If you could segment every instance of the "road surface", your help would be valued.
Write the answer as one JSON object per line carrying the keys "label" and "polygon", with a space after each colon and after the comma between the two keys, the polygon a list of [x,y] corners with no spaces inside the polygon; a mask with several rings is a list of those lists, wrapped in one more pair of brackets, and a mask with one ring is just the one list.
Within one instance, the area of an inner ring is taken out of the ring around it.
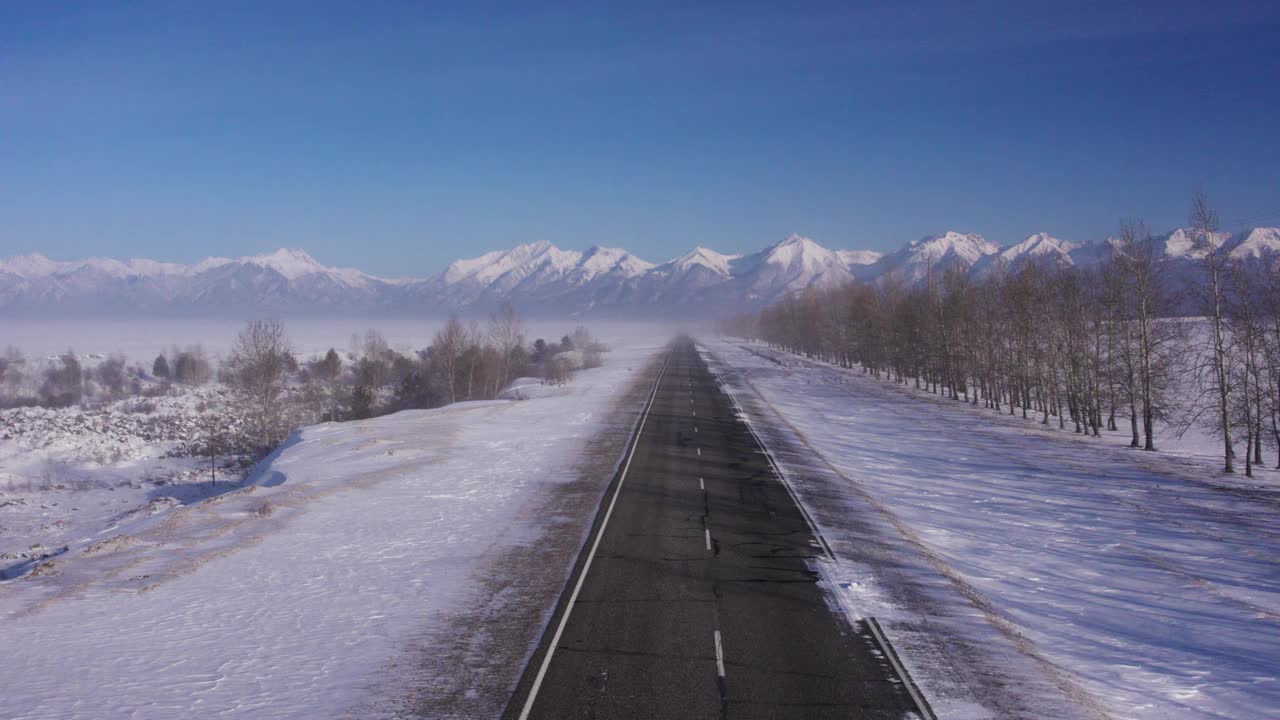
{"label": "road surface", "polygon": [[903,718],[916,706],[871,637],[834,611],[810,566],[824,550],[784,484],[775,476],[766,456],[687,338],[675,342],[621,480],[615,479],[564,596],[507,709],[507,718],[776,718]]}

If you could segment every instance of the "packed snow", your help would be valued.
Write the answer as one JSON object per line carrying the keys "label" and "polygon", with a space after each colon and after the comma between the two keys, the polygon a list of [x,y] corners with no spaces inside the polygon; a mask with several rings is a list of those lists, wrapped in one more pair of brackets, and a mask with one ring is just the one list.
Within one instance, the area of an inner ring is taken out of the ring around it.
{"label": "packed snow", "polygon": [[[840,584],[839,596],[851,615],[887,618],[894,638],[942,717],[1241,718],[1267,716],[1280,706],[1280,476],[1270,471],[1259,479],[1227,478],[1216,472],[1217,461],[1191,440],[1170,453],[1150,454],[1121,447],[1123,438],[1087,439],[914,391],[847,370],[820,365],[744,343],[710,342],[713,361],[755,425],[776,430],[772,437],[797,443],[804,451],[778,454],[823,530],[851,555],[867,545],[890,545],[891,572],[848,558],[826,574]],[[1000,708],[1001,699],[984,696],[983,687],[1005,686],[1019,708]],[[947,646],[947,638],[971,639],[962,653]],[[895,587],[894,574],[910,576],[911,583]],[[822,471],[829,480],[805,482]],[[829,511],[842,503],[855,510]]]}
{"label": "packed snow", "polygon": [[[535,513],[557,489],[573,479],[587,442],[599,431],[605,414],[662,347],[664,338],[633,339],[607,354],[605,367],[582,371],[568,384],[554,387],[521,381],[517,400],[461,403],[435,410],[409,411],[365,421],[305,427],[260,465],[245,486],[199,503],[167,500],[165,494],[121,517],[25,577],[0,584],[0,609],[7,647],[6,690],[0,696],[0,718],[88,719],[198,717],[375,717],[394,713],[383,704],[410,697],[422,681],[418,659],[422,649],[456,643],[449,624],[433,621],[472,606],[485,579],[478,570],[538,539],[551,524],[567,524],[579,538],[591,518]],[[564,581],[569,565],[515,569]],[[529,648],[516,648],[517,662]]]}

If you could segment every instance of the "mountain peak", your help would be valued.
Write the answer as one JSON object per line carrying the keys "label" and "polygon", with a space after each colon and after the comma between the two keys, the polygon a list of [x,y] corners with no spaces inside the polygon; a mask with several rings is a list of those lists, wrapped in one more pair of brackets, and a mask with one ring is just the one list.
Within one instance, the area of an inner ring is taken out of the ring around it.
{"label": "mountain peak", "polygon": [[640,259],[624,249],[594,245],[583,254],[578,267],[585,273],[593,276],[600,273],[616,272],[625,277],[635,276],[651,268],[653,264]]}
{"label": "mountain peak", "polygon": [[303,250],[294,248],[281,248],[271,253],[240,258],[240,262],[273,270],[290,280],[312,273],[323,272],[326,268]]}
{"label": "mountain peak", "polygon": [[802,257],[822,257],[833,255],[831,251],[809,238],[798,234],[792,234],[769,249],[769,257],[777,259],[785,259],[789,262]]}
{"label": "mountain peak", "polygon": [[1079,243],[1061,240],[1045,232],[1039,232],[1031,235],[1019,243],[1010,246],[1000,252],[1001,257],[1010,258],[1026,255],[1065,254],[1080,247]]}
{"label": "mountain peak", "polygon": [[[1202,258],[1206,253],[1205,234],[1193,228],[1179,228],[1163,236],[1165,251],[1168,256],[1176,258]],[[1223,232],[1210,234],[1209,239],[1213,247],[1221,246],[1229,240],[1230,234]]]}
{"label": "mountain peak", "polygon": [[942,234],[927,236],[911,243],[909,247],[920,260],[939,260],[948,255],[953,255],[970,264],[974,263],[983,256],[997,252],[999,247],[978,234],[947,231]]}
{"label": "mountain peak", "polygon": [[1235,246],[1229,254],[1235,258],[1249,258],[1258,259],[1266,257],[1274,257],[1280,255],[1280,228],[1272,227],[1258,227],[1241,232]]}
{"label": "mountain peak", "polygon": [[726,255],[702,246],[698,246],[665,264],[678,271],[684,272],[695,266],[705,267],[724,277],[729,277],[731,273],[730,262],[741,256],[733,255]]}
{"label": "mountain peak", "polygon": [[37,251],[26,255],[16,256],[5,259],[0,259],[0,271],[26,278],[34,278],[47,276],[57,271],[64,264],[52,260]]}
{"label": "mountain peak", "polygon": [[532,255],[536,255],[559,249],[551,242],[545,239],[541,239],[528,243],[519,245],[513,250],[521,250],[526,251]]}
{"label": "mountain peak", "polygon": [[778,243],[777,246],[804,245],[816,245],[815,241],[803,235],[793,233]]}

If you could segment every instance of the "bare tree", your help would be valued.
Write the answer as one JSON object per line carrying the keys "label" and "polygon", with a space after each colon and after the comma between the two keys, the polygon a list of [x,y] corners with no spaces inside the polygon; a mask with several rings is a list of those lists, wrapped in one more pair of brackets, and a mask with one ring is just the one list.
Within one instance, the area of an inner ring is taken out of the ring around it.
{"label": "bare tree", "polygon": [[230,379],[233,388],[241,397],[251,429],[262,449],[269,449],[281,441],[286,431],[282,398],[287,378],[288,359],[292,353],[283,324],[276,320],[256,320],[250,322],[238,336],[229,359]]}
{"label": "bare tree", "polygon": [[[465,349],[462,358],[462,362],[466,372],[465,399],[470,400],[474,398],[474,390],[477,385],[476,380],[477,370],[481,368],[484,360],[484,336],[477,320],[471,320],[467,327]],[[483,381],[479,386],[484,387]]]}
{"label": "bare tree", "polygon": [[1231,389],[1227,363],[1227,352],[1224,323],[1225,283],[1229,258],[1219,237],[1219,222],[1217,213],[1210,205],[1205,194],[1198,192],[1193,196],[1190,216],[1193,239],[1200,254],[1203,274],[1201,292],[1202,305],[1211,322],[1211,361],[1219,418],[1219,427],[1224,443],[1224,472],[1234,473],[1234,452],[1232,447],[1228,406]]}
{"label": "bare tree", "polygon": [[360,363],[359,372],[361,382],[375,388],[385,386],[388,382],[390,371],[390,358],[391,352],[387,342],[380,332],[370,329],[365,333],[363,345],[363,356]]}
{"label": "bare tree", "polygon": [[1273,253],[1268,253],[1261,258],[1262,268],[1262,282],[1264,286],[1263,317],[1262,323],[1265,328],[1264,351],[1267,365],[1266,376],[1268,414],[1273,443],[1277,450],[1277,467],[1280,468],[1280,257]]}
{"label": "bare tree", "polygon": [[509,301],[504,301],[490,317],[489,339],[497,353],[497,362],[494,374],[492,396],[496,397],[511,379],[513,354],[524,344],[524,322]]}
{"label": "bare tree", "polygon": [[202,434],[201,453],[209,458],[209,466],[211,487],[217,484],[217,466],[219,458],[231,451],[231,435],[226,414],[216,409],[208,409],[198,418],[198,425]]}
{"label": "bare tree", "polygon": [[1263,401],[1271,395],[1263,389],[1266,359],[1265,298],[1265,283],[1258,278],[1257,268],[1242,262],[1233,262],[1230,267],[1231,292],[1228,296],[1225,308],[1229,336],[1228,351],[1239,361],[1231,364],[1236,372],[1231,385],[1240,391],[1230,406],[1235,420],[1232,424],[1244,430],[1246,440],[1245,461],[1245,475],[1253,478],[1253,466],[1261,463]]}
{"label": "bare tree", "polygon": [[462,367],[462,360],[468,342],[466,329],[456,314],[451,314],[444,327],[435,333],[430,349],[432,358],[438,365],[442,373],[447,397],[449,403],[457,402],[458,388]]}
{"label": "bare tree", "polygon": [[340,381],[342,373],[342,360],[334,348],[330,348],[324,357],[319,361],[314,363],[311,368],[311,375],[322,384],[327,398],[329,410],[329,420],[337,422],[340,388]]}
{"label": "bare tree", "polygon": [[68,407],[80,403],[83,395],[83,374],[81,364],[73,351],[69,350],[58,358],[58,362],[46,369],[40,391],[41,404],[50,407]]}
{"label": "bare tree", "polygon": [[213,376],[212,368],[201,346],[193,345],[181,351],[175,352],[176,358],[173,369],[173,376],[177,382],[188,385],[202,385],[208,382]]}
{"label": "bare tree", "polygon": [[562,385],[572,379],[574,368],[573,362],[568,357],[563,354],[559,354],[548,359],[544,364],[544,382],[553,385]]}
{"label": "bare tree", "polygon": [[95,368],[94,374],[100,385],[113,397],[118,397],[123,394],[125,382],[125,359],[123,355],[113,354]]}
{"label": "bare tree", "polygon": [[9,346],[0,360],[0,407],[21,404],[21,399],[26,381],[26,359],[17,347]]}
{"label": "bare tree", "polygon": [[1156,393],[1161,381],[1157,357],[1166,352],[1172,340],[1170,331],[1174,326],[1159,324],[1158,318],[1168,313],[1163,301],[1167,294],[1164,288],[1164,266],[1154,240],[1141,223],[1123,223],[1114,257],[1126,279],[1134,313],[1138,378],[1138,395],[1141,401],[1144,441],[1143,450],[1154,450],[1154,421],[1156,417]]}

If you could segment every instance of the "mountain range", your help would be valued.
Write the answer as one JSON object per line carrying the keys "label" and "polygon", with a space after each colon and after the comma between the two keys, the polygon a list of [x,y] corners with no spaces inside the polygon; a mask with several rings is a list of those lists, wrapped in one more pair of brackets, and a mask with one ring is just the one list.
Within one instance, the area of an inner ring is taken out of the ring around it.
{"label": "mountain range", "polygon": [[[483,313],[507,299],[528,315],[584,315],[623,318],[704,318],[763,306],[808,287],[829,287],[854,281],[879,282],[890,276],[911,285],[953,269],[981,278],[1036,262],[1087,268],[1107,258],[1115,241],[1078,244],[1040,232],[1004,248],[976,234],[949,232],[912,241],[889,255],[865,250],[832,250],[796,234],[753,254],[727,255],[701,246],[661,264],[650,263],[621,248],[594,247],[582,252],[562,249],[544,240],[453,262],[442,273],[424,278],[383,278],[348,268],[326,267],[301,250],[283,249],[270,254],[238,258],[210,258],[188,266],[143,259],[55,261],[38,254],[0,259],[0,312],[13,317],[86,317],[131,314],[229,317],[267,314],[296,315],[328,313],[381,314]],[[1280,228],[1255,228],[1238,234],[1217,236],[1233,257],[1258,258],[1280,253]],[[1190,277],[1198,253],[1191,232],[1180,229],[1155,238],[1177,277]]]}

